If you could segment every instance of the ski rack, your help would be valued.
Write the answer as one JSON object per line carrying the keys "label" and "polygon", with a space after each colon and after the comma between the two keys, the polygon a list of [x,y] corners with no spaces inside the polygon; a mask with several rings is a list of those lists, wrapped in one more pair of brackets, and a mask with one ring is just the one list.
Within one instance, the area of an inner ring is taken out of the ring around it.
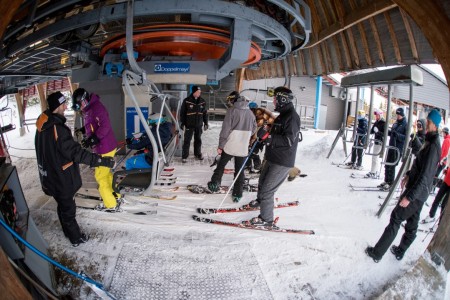
{"label": "ski rack", "polygon": [[[126,50],[128,59],[132,70],[124,70],[122,82],[128,95],[132,101],[135,107],[140,121],[150,141],[154,153],[149,184],[143,194],[148,195],[152,190],[157,179],[164,168],[159,166],[163,163],[168,165],[175,152],[176,148],[176,144],[179,139],[173,137],[178,136],[181,130],[177,120],[171,112],[166,102],[166,100],[172,95],[162,94],[154,83],[147,79],[146,72],[138,66],[135,60],[132,47],[133,45],[132,39],[133,31],[134,1],[128,1],[127,4],[126,42]],[[150,102],[162,97],[162,104],[160,113],[161,117],[164,109],[165,108],[176,126],[176,130],[172,139],[164,150],[159,134],[159,123],[157,126],[157,134],[158,142],[157,142],[150,129],[132,89],[130,82],[137,86],[142,85],[146,86],[150,96]],[[138,169],[138,172],[124,171],[119,171],[114,173],[115,180],[120,175],[138,174],[147,177],[151,170],[147,169]],[[162,153],[161,158],[158,149],[158,144],[160,145]],[[179,102],[177,110],[178,114],[180,104]],[[116,181],[112,185],[116,188]]]}

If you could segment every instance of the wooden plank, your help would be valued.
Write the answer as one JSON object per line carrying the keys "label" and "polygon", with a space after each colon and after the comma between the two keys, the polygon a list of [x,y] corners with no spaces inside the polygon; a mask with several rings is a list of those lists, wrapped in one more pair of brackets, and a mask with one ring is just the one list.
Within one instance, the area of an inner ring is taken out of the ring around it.
{"label": "wooden plank", "polygon": [[43,84],[38,84],[37,83],[36,88],[38,95],[40,103],[41,111],[41,112],[45,111],[47,108],[46,93],[45,95],[46,87],[46,83],[41,83]]}
{"label": "wooden plank", "polygon": [[29,293],[25,288],[22,283],[17,276],[14,270],[9,262],[5,253],[4,253],[2,248],[0,248],[0,285],[1,297],[2,299],[19,300],[31,300],[33,299]]}
{"label": "wooden plank", "polygon": [[[340,38],[343,46],[344,53],[346,60],[347,69],[353,69],[352,64],[349,48],[346,36],[344,35],[342,31],[338,33]],[[345,12],[345,10],[341,1],[339,0],[333,0],[334,6],[335,6],[337,15],[339,20],[339,24],[344,24]]]}
{"label": "wooden plank", "polygon": [[340,50],[340,49],[336,36],[334,36],[332,37],[333,41],[334,49],[336,51],[336,55],[339,67],[339,71],[343,71],[344,69],[343,65],[342,54]]}
{"label": "wooden plank", "polygon": [[408,14],[421,29],[423,34],[427,39],[433,49],[433,52],[441,65],[445,74],[447,82],[450,82],[450,52],[447,50],[450,49],[450,31],[446,29],[450,28],[450,20],[445,11],[436,1],[408,0],[392,0]]}
{"label": "wooden plank", "polygon": [[344,31],[361,22],[377,15],[383,13],[398,6],[390,0],[380,0],[372,1],[366,6],[357,11],[352,12],[347,15],[346,16],[345,11],[342,6],[341,0],[333,0],[336,8],[336,12],[338,16],[338,21],[321,31],[319,33],[313,41],[303,48],[309,48],[313,47],[327,39],[339,33]]}
{"label": "wooden plank", "polygon": [[402,61],[399,47],[395,32],[393,27],[391,18],[389,13],[385,11],[384,15],[387,25],[389,33],[393,46],[397,64],[401,64]]}
{"label": "wooden plank", "polygon": [[385,62],[382,44],[381,45],[381,40],[379,35],[377,26],[375,21],[374,18],[370,18],[369,21],[377,48],[378,56],[383,65]]}
{"label": "wooden plank", "polygon": [[353,69],[352,66],[350,54],[350,52],[347,41],[345,36],[342,32],[340,33],[339,33],[343,47],[344,52],[346,61],[347,69]]}
{"label": "wooden plank", "polygon": [[358,53],[355,39],[353,35],[352,28],[348,28],[345,32],[349,40],[349,43],[352,56],[353,60],[352,59],[353,64],[356,68],[360,69],[360,60],[359,55]]}
{"label": "wooden plank", "polygon": [[[370,54],[369,47],[367,39],[365,30],[362,22],[358,22],[360,23],[357,23],[357,26],[360,34],[361,42],[363,46],[366,62],[368,66],[372,66],[372,62]],[[353,11],[357,10],[357,6],[355,2],[355,0],[349,0],[349,3]]]}
{"label": "wooden plank", "polygon": [[245,70],[247,69],[241,68],[236,70],[235,83],[235,90],[237,91],[241,91],[243,87],[243,79],[245,74]]}
{"label": "wooden plank", "polygon": [[409,41],[412,54],[413,58],[414,58],[415,62],[418,62],[419,61],[419,57],[413,32],[406,13],[401,9],[400,10],[401,16],[404,23],[407,34]]}

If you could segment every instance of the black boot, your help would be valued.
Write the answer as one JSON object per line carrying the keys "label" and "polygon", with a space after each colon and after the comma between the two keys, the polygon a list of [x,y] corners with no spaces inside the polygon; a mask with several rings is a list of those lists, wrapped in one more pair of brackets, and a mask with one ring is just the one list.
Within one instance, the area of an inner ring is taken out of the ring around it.
{"label": "black boot", "polygon": [[397,260],[402,260],[403,257],[405,253],[400,247],[393,245],[390,249],[391,253],[393,253]]}

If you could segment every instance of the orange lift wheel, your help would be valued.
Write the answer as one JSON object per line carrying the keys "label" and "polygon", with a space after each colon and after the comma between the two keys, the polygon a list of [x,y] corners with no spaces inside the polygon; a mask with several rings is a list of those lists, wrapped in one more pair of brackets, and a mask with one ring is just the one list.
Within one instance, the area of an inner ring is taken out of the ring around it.
{"label": "orange lift wheel", "polygon": [[[221,58],[230,45],[230,32],[225,30],[206,26],[183,24],[171,24],[169,25],[159,25],[149,26],[137,29],[133,35],[133,48],[139,52],[140,56],[189,56],[196,61],[205,61],[209,59],[217,59]],[[126,39],[125,35],[121,34],[106,41],[101,50],[100,55],[103,56],[110,50],[125,49]],[[241,65],[250,65],[258,62],[261,58],[261,49],[256,43],[252,42],[247,61]]]}

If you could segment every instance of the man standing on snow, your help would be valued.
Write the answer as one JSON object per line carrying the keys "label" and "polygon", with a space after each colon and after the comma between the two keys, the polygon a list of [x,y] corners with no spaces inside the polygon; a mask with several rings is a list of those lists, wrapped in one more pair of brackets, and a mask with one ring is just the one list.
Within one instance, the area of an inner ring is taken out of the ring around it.
{"label": "man standing on snow", "polygon": [[[92,147],[93,151],[103,157],[115,157],[117,142],[112,129],[108,113],[104,105],[102,104],[98,95],[93,93],[89,94],[84,88],[77,88],[73,94],[73,108],[76,112],[81,110],[84,118],[84,126],[80,131],[88,136],[80,142],[84,148]],[[113,175],[110,168],[100,166],[95,168],[95,178],[99,186],[98,190],[103,201],[103,205],[99,205],[98,209],[110,212],[115,212],[118,208],[116,196],[112,187]]]}
{"label": "man standing on snow", "polygon": [[[406,133],[407,127],[407,120],[405,116],[403,108],[399,107],[396,112],[397,121],[394,123],[390,132],[389,146],[396,147],[399,151],[399,155],[395,149],[389,149],[387,154],[386,163],[392,163],[385,165],[385,181],[378,186],[378,187],[388,191],[394,181],[395,177],[395,169],[402,155]],[[393,165],[391,164],[396,161],[398,162]],[[400,155],[400,157],[397,156]]]}
{"label": "man standing on snow", "polygon": [[65,236],[68,238],[74,247],[86,242],[89,238],[86,234],[82,233],[76,220],[76,205],[74,200],[74,196],[82,184],[79,167],[79,163],[90,165],[91,167],[104,166],[110,168],[114,166],[114,160],[110,157],[102,157],[91,153],[83,148],[73,139],[70,128],[65,124],[66,120],[64,113],[67,107],[66,100],[63,94],[58,91],[48,96],[47,100],[49,108],[38,117],[36,124],[37,129],[35,139],[35,147],[39,173],[42,189],[46,195],[52,196],[57,201],[57,214]]}
{"label": "man standing on snow", "polygon": [[365,251],[376,263],[382,258],[395,238],[402,222],[406,220],[405,231],[399,245],[391,247],[391,251],[395,256],[397,260],[401,260],[407,250],[415,239],[420,218],[420,214],[423,206],[428,197],[441,152],[438,128],[441,121],[441,115],[437,110],[433,110],[428,114],[426,127],[427,131],[424,145],[419,152],[411,168],[403,179],[401,185],[406,187],[398,199],[400,199],[390,216],[390,221],[383,234],[375,246],[376,247],[367,247]]}
{"label": "man standing on snow", "polygon": [[383,112],[380,110],[375,110],[374,112],[375,118],[375,122],[370,131],[370,134],[374,134],[374,140],[373,153],[378,154],[372,156],[372,162],[371,171],[364,176],[370,178],[378,178],[378,173],[380,169],[380,158],[379,154],[381,153],[384,137],[385,120],[383,118]]}
{"label": "man standing on snow", "polygon": [[188,97],[184,99],[180,111],[180,126],[184,131],[184,140],[182,150],[182,162],[186,164],[189,153],[189,149],[192,138],[194,135],[194,155],[199,160],[204,160],[201,149],[202,143],[201,137],[202,133],[202,126],[205,131],[208,129],[208,118],[206,106],[206,101],[200,97],[201,93],[201,90],[199,86],[193,86],[191,93]]}
{"label": "man standing on snow", "polygon": [[277,87],[274,91],[274,96],[273,101],[275,108],[280,114],[274,121],[269,131],[261,130],[258,134],[260,142],[266,143],[265,160],[262,167],[258,185],[257,199],[251,201],[248,205],[253,208],[260,207],[260,215],[248,221],[252,225],[272,228],[274,225],[274,194],[285,180],[291,168],[294,167],[300,130],[300,117],[296,112],[292,102],[294,96],[291,90],[285,87]]}
{"label": "man standing on snow", "polygon": [[[256,120],[254,114],[249,108],[248,104],[245,98],[241,96],[236,90],[227,97],[228,102],[234,105],[227,110],[222,126],[219,138],[219,143],[217,152],[220,156],[220,159],[208,185],[209,190],[216,193],[219,189],[226,164],[234,157],[234,176],[236,177],[243,166],[245,159],[248,154],[248,146],[251,136],[256,130]],[[242,169],[234,185],[232,197],[234,202],[239,202],[242,198],[244,182],[244,170]]]}

